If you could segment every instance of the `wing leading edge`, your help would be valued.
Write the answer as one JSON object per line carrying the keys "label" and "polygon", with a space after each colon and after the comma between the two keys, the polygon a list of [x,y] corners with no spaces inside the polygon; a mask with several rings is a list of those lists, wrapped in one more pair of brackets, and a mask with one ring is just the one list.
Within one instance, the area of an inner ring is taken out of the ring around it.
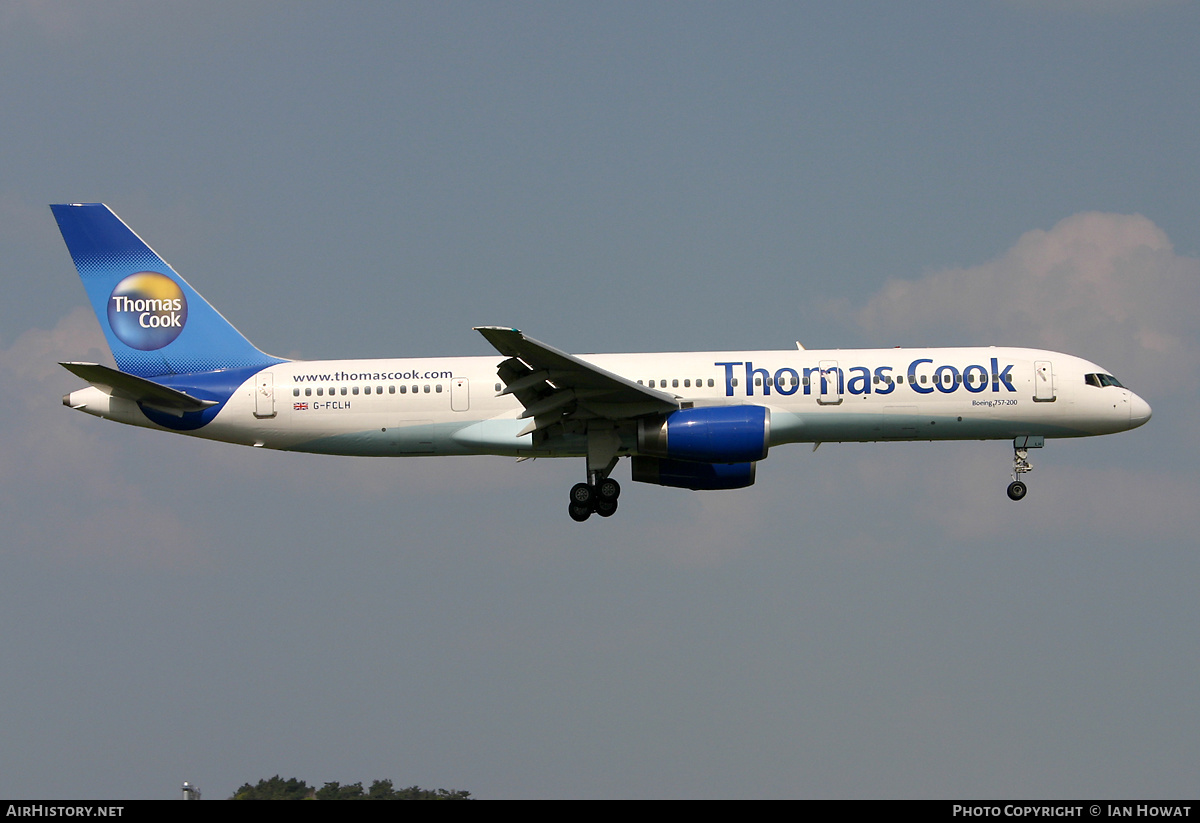
{"label": "wing leading edge", "polygon": [[525,408],[519,417],[532,419],[522,435],[565,421],[594,419],[623,420],[680,409],[680,401],[673,395],[653,389],[600,368],[584,360],[526,336],[517,329],[501,327],[475,327],[507,359],[500,364],[497,373],[506,386],[501,394],[513,394]]}

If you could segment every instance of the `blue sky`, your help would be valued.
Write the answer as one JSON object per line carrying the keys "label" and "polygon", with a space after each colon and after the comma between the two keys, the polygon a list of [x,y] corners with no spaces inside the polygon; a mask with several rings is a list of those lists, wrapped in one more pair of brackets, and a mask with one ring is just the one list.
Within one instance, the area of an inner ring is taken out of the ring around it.
{"label": "blue sky", "polygon": [[[1188,1],[644,4],[9,2],[0,9],[0,245],[6,295],[0,304],[2,547],[1,797],[171,797],[186,779],[214,798],[274,773],[315,782],[387,779],[496,797],[1195,797],[1198,751],[1196,565],[1200,274],[1199,5]],[[59,398],[78,385],[56,360],[110,360],[46,204],[105,201],[264,351],[301,358],[490,354],[472,325],[510,325],[574,352],[985,344],[1041,346],[1098,361],[1153,404],[1154,421],[1127,435],[1047,444],[1019,506],[1003,496],[1012,454],[1006,443],[839,445],[774,450],[748,491],[700,494],[627,483],[619,517],[577,526],[566,518],[565,489],[583,475],[581,461],[371,460],[265,453],[121,427],[63,409]]]}

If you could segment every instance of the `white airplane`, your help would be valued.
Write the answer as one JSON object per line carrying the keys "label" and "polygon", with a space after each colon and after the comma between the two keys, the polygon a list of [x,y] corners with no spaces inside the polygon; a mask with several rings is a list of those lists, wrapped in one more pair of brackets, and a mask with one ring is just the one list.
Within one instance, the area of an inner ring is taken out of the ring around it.
{"label": "white airplane", "polygon": [[577,521],[614,514],[621,486],[610,475],[621,457],[630,457],[632,480],[695,490],[735,489],[754,484],[756,463],[781,444],[910,440],[1013,440],[1011,500],[1025,497],[1029,449],[1043,447],[1045,438],[1091,436],[1131,430],[1149,421],[1152,408],[1104,369],[1072,355],[1024,348],[959,348],[753,351],[570,355],[507,327],[477,327],[500,356],[314,361],[289,361],[260,352],[103,204],[64,204],[51,207],[120,370],[97,364],[68,362],[61,364],[91,385],[64,396],[64,404],[92,415],[138,426],[250,446],[303,452],[366,456],[443,455],[501,455],[519,457],[586,457],[586,479],[570,491],[569,515]]}

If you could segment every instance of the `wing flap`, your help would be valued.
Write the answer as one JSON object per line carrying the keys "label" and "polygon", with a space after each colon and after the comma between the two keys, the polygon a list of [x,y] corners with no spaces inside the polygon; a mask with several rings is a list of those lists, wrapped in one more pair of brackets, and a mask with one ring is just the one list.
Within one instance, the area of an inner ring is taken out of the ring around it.
{"label": "wing flap", "polygon": [[602,418],[612,420],[622,420],[679,409],[681,403],[674,395],[654,390],[527,336],[517,329],[502,327],[476,327],[477,331],[507,359],[500,364],[497,373],[506,386],[500,395],[513,394],[525,408],[521,418],[534,418],[537,422],[525,432],[543,429],[555,423],[570,419]]}

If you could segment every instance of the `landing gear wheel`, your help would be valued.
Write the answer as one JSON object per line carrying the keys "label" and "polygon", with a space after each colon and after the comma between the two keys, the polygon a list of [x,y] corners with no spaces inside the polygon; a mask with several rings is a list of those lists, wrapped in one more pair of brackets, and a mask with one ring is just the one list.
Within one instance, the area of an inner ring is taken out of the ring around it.
{"label": "landing gear wheel", "polygon": [[596,501],[595,510],[598,515],[605,517],[609,517],[614,514],[618,505],[616,500],[607,500],[602,498]]}
{"label": "landing gear wheel", "polygon": [[1023,436],[1018,436],[1013,443],[1014,450],[1012,480],[1007,489],[1008,497],[1015,502],[1024,498],[1028,491],[1025,483],[1020,480],[1022,476],[1032,470],[1032,466],[1028,459],[1029,448],[1040,448],[1043,441],[1043,437]]}
{"label": "landing gear wheel", "polygon": [[611,478],[603,478],[595,487],[596,492],[601,500],[610,501],[616,501],[620,494],[621,489],[619,483],[615,480]]}
{"label": "landing gear wheel", "polygon": [[592,511],[590,506],[584,504],[583,506],[572,503],[569,507],[569,513],[571,518],[577,522],[585,522],[590,516]]}
{"label": "landing gear wheel", "polygon": [[571,489],[570,494],[571,504],[587,508],[590,512],[594,497],[594,488],[585,483],[577,483]]}

